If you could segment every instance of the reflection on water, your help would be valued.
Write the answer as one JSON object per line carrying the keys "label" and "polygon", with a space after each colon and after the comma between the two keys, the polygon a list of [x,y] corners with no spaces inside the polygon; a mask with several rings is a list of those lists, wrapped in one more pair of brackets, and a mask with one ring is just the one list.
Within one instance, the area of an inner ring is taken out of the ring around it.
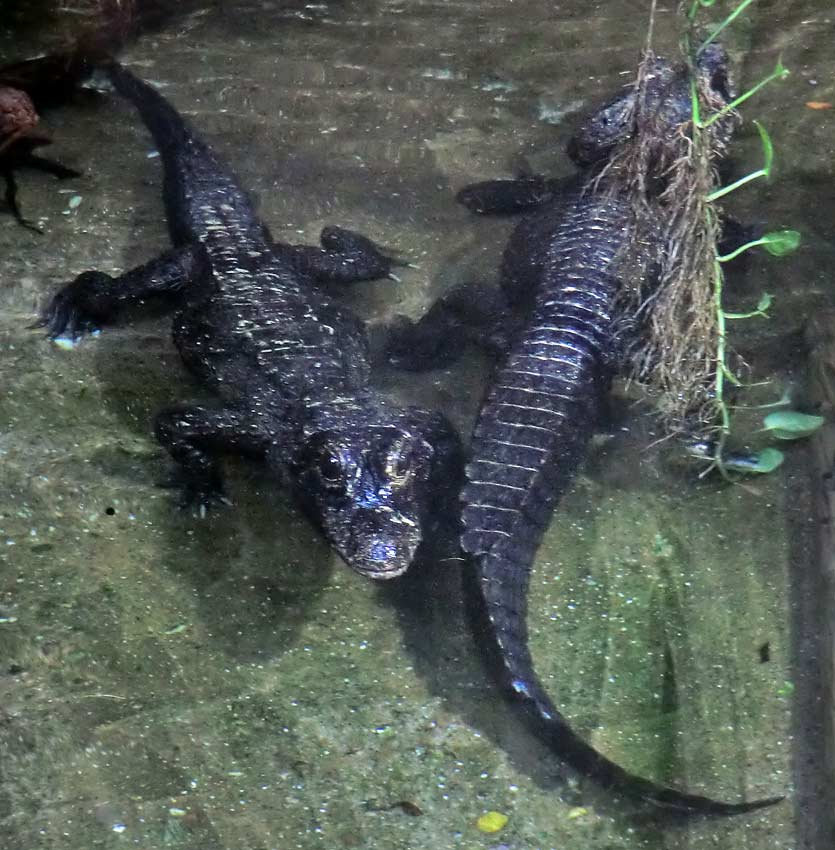
{"label": "reflection on water", "polygon": [[[85,175],[62,184],[40,174],[20,174],[21,202],[46,233],[39,237],[0,217],[2,372],[0,506],[0,825],[7,850],[137,846],[199,848],[650,848],[783,848],[796,846],[790,802],[743,820],[670,827],[629,818],[627,809],[576,780],[519,730],[486,681],[467,629],[457,562],[443,560],[383,590],[346,571],[282,493],[244,464],[231,470],[235,506],[202,522],[174,511],[167,493],[154,486],[168,467],[148,428],[155,409],[200,395],[180,365],[165,318],[136,321],[63,352],[25,328],[45,295],[83,269],[124,270],[166,246],[157,163],[135,114],[113,97],[86,95],[45,117],[54,156]],[[577,114],[628,80],[644,37],[645,14],[633,4],[491,0],[472,2],[348,0],[328,3],[247,2],[185,6],[139,39],[124,58],[170,98],[236,167],[278,239],[313,241],[325,222],[355,227],[417,263],[401,280],[360,284],[345,297],[357,312],[377,324],[400,312],[418,316],[441,290],[463,281],[494,278],[510,222],[471,217],[452,202],[455,189],[474,180],[511,175],[524,165],[556,175],[570,171],[561,149]],[[727,799],[792,791],[789,712],[800,681],[793,666],[789,598],[792,570],[783,477],[758,480],[756,492],[696,481],[651,450],[652,424],[639,410],[625,406],[560,510],[540,553],[532,590],[532,646],[545,680],[578,728],[615,759],[638,772]],[[779,264],[756,260],[733,294],[745,303],[764,289],[780,294],[772,321],[742,328],[739,344],[755,369],[770,377],[788,368],[782,356],[806,314],[824,300],[833,253],[832,112],[804,109],[804,101],[833,101],[832,26],[811,0],[779,13],[765,3],[735,29],[731,46],[748,83],[765,74],[779,50],[796,75],[781,88],[768,89],[747,114],[768,121],[782,165],[776,182],[733,201],[742,220],[796,227],[809,235],[806,252]],[[486,380],[485,364],[473,357],[458,367],[417,377],[380,368],[377,380],[402,400],[443,408],[466,432]],[[5,62],[31,53],[68,23],[64,13],[44,32],[13,3],[0,37]],[[481,835],[474,820],[489,809],[510,815],[501,834]],[[736,148],[741,172],[758,149],[747,125]],[[666,10],[658,20],[658,45],[675,45],[675,21]]]}

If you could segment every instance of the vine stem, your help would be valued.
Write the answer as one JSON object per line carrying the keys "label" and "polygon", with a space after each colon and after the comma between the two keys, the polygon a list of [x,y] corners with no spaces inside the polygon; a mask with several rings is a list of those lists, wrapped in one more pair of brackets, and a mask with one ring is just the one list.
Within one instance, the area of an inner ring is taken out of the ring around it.
{"label": "vine stem", "polygon": [[727,16],[713,31],[702,44],[699,48],[698,54],[708,45],[750,5],[755,0],[743,0],[730,15]]}
{"label": "vine stem", "polygon": [[722,304],[724,276],[719,260],[714,259],[714,304],[717,320],[717,336],[715,390],[716,399],[721,418],[718,438],[714,458],[714,463],[724,477],[728,477],[722,461],[724,447],[727,437],[730,432],[730,413],[724,398],[724,383],[727,369],[725,360],[726,354],[726,319]]}

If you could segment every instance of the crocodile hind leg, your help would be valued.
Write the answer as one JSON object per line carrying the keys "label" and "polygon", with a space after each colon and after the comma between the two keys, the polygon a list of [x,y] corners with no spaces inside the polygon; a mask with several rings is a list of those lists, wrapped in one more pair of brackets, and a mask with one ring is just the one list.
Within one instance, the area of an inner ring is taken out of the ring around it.
{"label": "crocodile hind leg", "polygon": [[[398,316],[389,328],[385,347],[388,360],[399,368],[416,371],[443,367],[457,360],[468,345],[473,344],[498,358],[507,352],[511,340],[522,324],[518,308],[526,308],[528,288],[523,281],[512,281],[513,285],[499,289],[481,284],[467,284],[454,288],[434,303],[426,314],[416,323],[406,317]],[[539,176],[526,176],[512,180],[495,180],[472,184],[459,191],[455,199],[477,214],[492,215],[527,212],[534,213],[546,203],[552,207],[564,198],[570,198],[577,190],[578,178],[549,179]]]}
{"label": "crocodile hind leg", "polygon": [[498,288],[481,284],[465,284],[451,290],[434,303],[417,323],[403,316],[396,317],[389,329],[385,346],[388,360],[399,368],[411,371],[421,371],[446,366],[458,359],[468,344],[473,344],[498,357],[507,350],[511,336],[519,324],[519,320],[511,309],[503,292]]}
{"label": "crocodile hind leg", "polygon": [[74,339],[115,321],[120,311],[130,305],[165,296],[177,296],[183,288],[196,275],[197,265],[192,248],[187,246],[166,252],[157,258],[117,277],[94,271],[85,271],[55,294],[34,327],[46,327],[49,338],[54,339],[60,336],[67,336]]}
{"label": "crocodile hind leg", "polygon": [[321,248],[309,246],[288,246],[299,272],[310,276],[319,283],[342,284],[393,276],[392,269],[397,266],[408,266],[406,262],[390,254],[371,240],[353,231],[334,226],[328,226],[323,229],[320,236]]}
{"label": "crocodile hind leg", "polygon": [[156,417],[154,429],[157,439],[179,466],[177,478],[169,485],[181,489],[180,507],[195,507],[202,516],[214,503],[226,501],[218,459],[219,454],[234,453],[254,457],[263,457],[269,449],[270,439],[254,420],[239,409],[232,407],[213,409],[197,406],[179,406],[163,410]]}
{"label": "crocodile hind leg", "polygon": [[463,187],[456,195],[456,201],[472,212],[481,215],[507,215],[531,212],[546,204],[551,204],[576,193],[581,184],[577,175],[565,178],[546,178],[540,175],[532,175],[511,179],[499,179],[475,183]]}

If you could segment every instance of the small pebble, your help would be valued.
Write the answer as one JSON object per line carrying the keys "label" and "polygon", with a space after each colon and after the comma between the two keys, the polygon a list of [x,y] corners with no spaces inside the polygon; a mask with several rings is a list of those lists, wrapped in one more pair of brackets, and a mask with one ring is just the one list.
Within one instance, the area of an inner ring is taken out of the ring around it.
{"label": "small pebble", "polygon": [[477,828],[484,833],[496,833],[503,829],[506,825],[509,819],[507,815],[495,811],[491,811],[484,814],[479,817],[476,823]]}

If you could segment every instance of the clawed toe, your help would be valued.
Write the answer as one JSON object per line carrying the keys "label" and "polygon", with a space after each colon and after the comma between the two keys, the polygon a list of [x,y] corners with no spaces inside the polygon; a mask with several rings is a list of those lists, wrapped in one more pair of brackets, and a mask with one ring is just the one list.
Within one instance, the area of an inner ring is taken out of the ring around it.
{"label": "clawed toe", "polygon": [[393,249],[377,247],[380,255],[393,267],[416,269],[421,268],[417,265],[404,258],[401,252]]}
{"label": "clawed toe", "polygon": [[208,490],[200,489],[194,490],[185,488],[178,502],[178,508],[182,511],[190,511],[200,519],[204,519],[213,511],[220,506],[232,506],[231,500],[220,490]]}
{"label": "clawed toe", "polygon": [[418,265],[411,262],[398,250],[378,245],[372,242],[370,244],[376,257],[381,264],[385,264],[389,269],[388,276],[396,280],[400,280],[390,272],[391,268],[400,268],[419,269]]}
{"label": "clawed toe", "polygon": [[32,327],[46,328],[48,338],[54,340],[60,337],[65,337],[74,341],[99,330],[102,318],[108,315],[103,306],[102,297],[113,284],[113,278],[101,272],[89,271],[81,274],[72,282],[61,289],[52,299],[40,318]]}
{"label": "clawed toe", "polygon": [[84,318],[79,311],[66,299],[60,299],[60,292],[46,309],[38,320],[29,326],[30,329],[45,328],[47,337],[52,341],[60,337],[65,337],[75,341],[86,335],[91,334],[99,330],[98,326],[94,321]]}

